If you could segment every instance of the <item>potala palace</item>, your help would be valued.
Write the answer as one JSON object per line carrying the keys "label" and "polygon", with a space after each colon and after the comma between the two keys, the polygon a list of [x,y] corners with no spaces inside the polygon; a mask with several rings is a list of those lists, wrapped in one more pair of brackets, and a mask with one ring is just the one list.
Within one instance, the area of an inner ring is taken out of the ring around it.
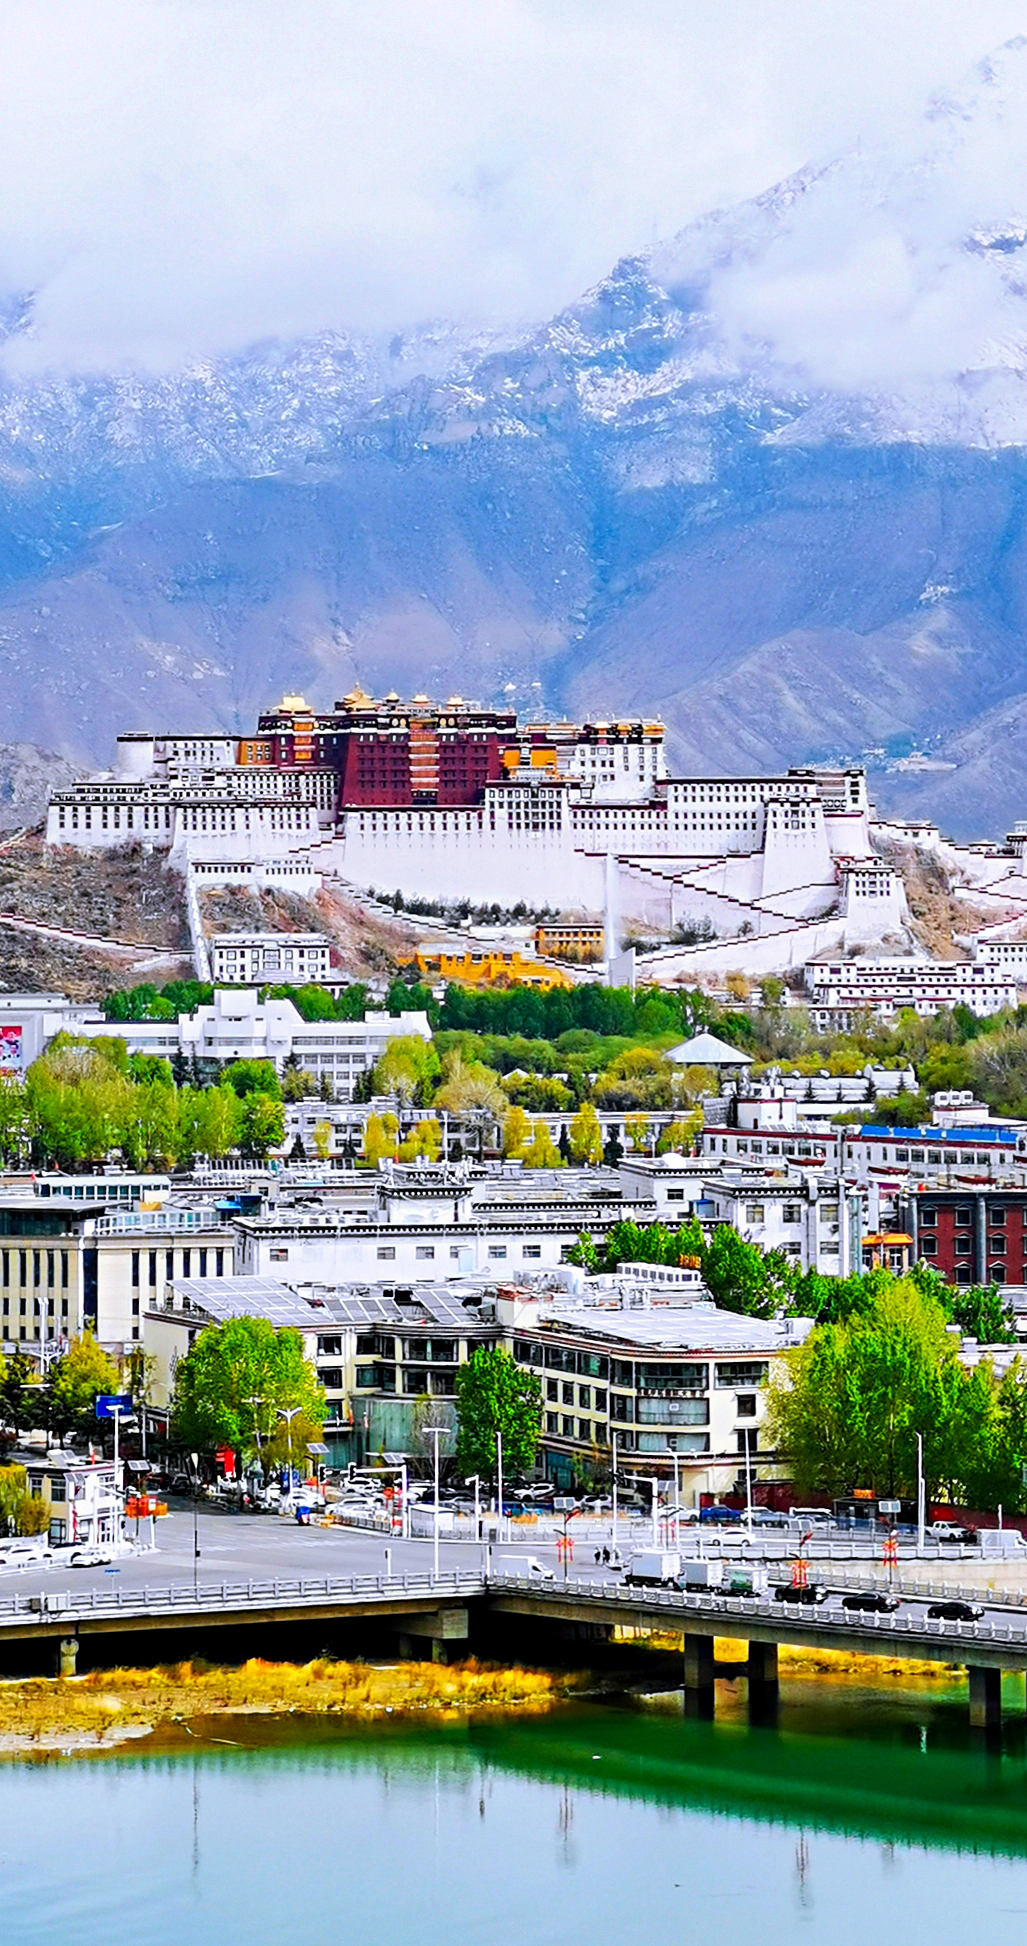
{"label": "potala palace", "polygon": [[649,977],[665,980],[740,966],[758,974],[849,951],[914,951],[902,877],[886,856],[894,843],[932,850],[976,904],[994,912],[998,934],[1027,914],[1026,832],[993,846],[953,846],[930,825],[878,820],[861,766],[795,768],[780,776],[676,778],[668,774],[661,723],[648,721],[520,723],[514,713],[453,697],[442,705],[420,695],[403,704],[394,692],[377,701],[357,689],[323,713],[293,695],[260,717],[255,735],[126,733],[118,738],[118,767],[51,793],[47,843],[88,849],[138,843],[163,848],[190,892],[227,884],[274,886],[309,895],[331,878],[362,892],[552,908],[643,926],[668,937],[684,923],[708,921],[717,939],[695,947],[669,945],[646,958]]}

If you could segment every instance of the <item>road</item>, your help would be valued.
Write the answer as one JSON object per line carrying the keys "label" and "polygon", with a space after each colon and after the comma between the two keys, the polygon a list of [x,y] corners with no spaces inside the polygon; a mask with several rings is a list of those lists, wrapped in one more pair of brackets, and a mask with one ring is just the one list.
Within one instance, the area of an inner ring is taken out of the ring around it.
{"label": "road", "polygon": [[[433,1559],[432,1539],[401,1540],[352,1528],[303,1526],[282,1518],[228,1513],[199,1507],[195,1515],[191,1503],[171,1501],[171,1513],[156,1524],[158,1548],[125,1554],[112,1566],[73,1570],[59,1553],[50,1567],[0,1570],[0,1600],[45,1593],[124,1590],[159,1587],[203,1585],[275,1578],[375,1575],[430,1572]],[[811,1618],[840,1607],[843,1594],[865,1585],[867,1563],[811,1561],[810,1578],[827,1584],[833,1590],[824,1608],[799,1608],[794,1612]],[[492,1564],[498,1569],[531,1555],[551,1569],[558,1584],[565,1574],[554,1543],[534,1535],[492,1548]],[[486,1551],[479,1542],[441,1540],[440,1566],[443,1573],[482,1570]],[[610,1570],[594,1564],[594,1543],[579,1541],[567,1570],[569,1580],[610,1579]],[[968,1581],[973,1567],[977,1584],[982,1587],[993,1564],[976,1559],[959,1563],[959,1582]],[[937,1595],[903,1593],[900,1613],[924,1611]],[[983,1597],[986,1619],[1009,1620],[1010,1605]],[[952,1585],[956,1563],[922,1564],[938,1579]],[[789,1579],[786,1559],[768,1563],[772,1581]],[[200,1555],[194,1561],[194,1532]]]}

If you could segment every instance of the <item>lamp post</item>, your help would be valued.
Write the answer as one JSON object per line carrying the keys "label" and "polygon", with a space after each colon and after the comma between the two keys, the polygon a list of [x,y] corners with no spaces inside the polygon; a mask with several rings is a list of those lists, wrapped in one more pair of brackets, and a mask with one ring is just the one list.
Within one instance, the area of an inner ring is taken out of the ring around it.
{"label": "lamp post", "polygon": [[652,1492],[652,1545],[655,1550],[659,1547],[658,1504],[658,1492],[659,1482],[657,1476],[653,1476],[648,1479]]}
{"label": "lamp post", "polygon": [[919,1556],[923,1555],[925,1543],[925,1485],[923,1465],[923,1435],[918,1432],[916,1436],[917,1440],[917,1551]]}
{"label": "lamp post", "polygon": [[260,1431],[258,1413],[258,1409],[264,1402],[262,1396],[258,1394],[248,1396],[245,1402],[249,1404],[253,1410],[254,1430],[256,1441],[258,1462],[262,1480],[264,1475],[260,1437]]}
{"label": "lamp post", "polygon": [[289,1482],[289,1496],[291,1500],[293,1487],[293,1466],[292,1425],[293,1419],[299,1414],[302,1409],[299,1405],[286,1409],[277,1407],[277,1416],[286,1420],[288,1428]]}
{"label": "lamp post", "polygon": [[450,1428],[444,1425],[425,1426],[423,1430],[433,1438],[434,1446],[434,1554],[433,1579],[437,1582],[439,1575],[439,1470],[440,1466],[439,1453],[439,1442],[442,1435],[449,1432]]}
{"label": "lamp post", "polygon": [[615,1565],[618,1554],[617,1542],[618,1538],[617,1472],[617,1434],[615,1429],[612,1433],[612,1526],[611,1549],[611,1563]]}
{"label": "lamp post", "polygon": [[498,1496],[498,1540],[502,1546],[503,1540],[503,1470],[502,1437],[501,1430],[497,1429],[497,1474]]}

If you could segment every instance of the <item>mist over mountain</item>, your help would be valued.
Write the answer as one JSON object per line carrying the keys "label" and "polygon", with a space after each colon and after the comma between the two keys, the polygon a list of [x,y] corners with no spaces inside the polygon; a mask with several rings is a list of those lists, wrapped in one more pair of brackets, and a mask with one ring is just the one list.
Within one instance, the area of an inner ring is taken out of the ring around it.
{"label": "mist over mountain", "polygon": [[[1027,811],[1027,384],[1027,202],[1020,153],[1027,124],[1027,41],[1016,41],[981,65],[958,93],[931,101],[885,151],[844,153],[619,265],[576,304],[530,332],[485,335],[441,324],[384,338],[334,333],[156,377],[8,379],[0,391],[0,651],[7,680],[6,740],[42,745],[78,762],[107,762],[120,727],[242,728],[286,687],[326,704],[353,683],[509,698],[525,709],[662,714],[678,768],[729,772],[814,759],[866,759],[879,803],[936,815],[956,834],[996,832]],[[9,304],[6,329],[32,331],[32,303]]]}

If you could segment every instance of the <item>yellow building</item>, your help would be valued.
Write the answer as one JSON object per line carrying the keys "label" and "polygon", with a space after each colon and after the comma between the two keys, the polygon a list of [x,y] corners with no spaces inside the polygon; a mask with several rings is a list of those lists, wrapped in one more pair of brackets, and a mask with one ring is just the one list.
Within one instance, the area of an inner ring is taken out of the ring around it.
{"label": "yellow building", "polygon": [[398,959],[401,966],[416,966],[422,977],[473,985],[526,985],[541,991],[571,987],[574,983],[570,976],[557,967],[543,966],[533,959],[527,959],[518,951],[455,952],[418,950],[415,954]]}

